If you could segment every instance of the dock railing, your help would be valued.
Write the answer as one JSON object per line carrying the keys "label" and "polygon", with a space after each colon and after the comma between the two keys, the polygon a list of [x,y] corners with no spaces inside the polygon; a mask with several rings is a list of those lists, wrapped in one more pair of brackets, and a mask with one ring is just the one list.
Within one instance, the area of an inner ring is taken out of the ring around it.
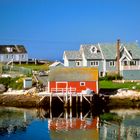
{"label": "dock railing", "polygon": [[51,91],[51,93],[76,93],[76,88],[52,88]]}

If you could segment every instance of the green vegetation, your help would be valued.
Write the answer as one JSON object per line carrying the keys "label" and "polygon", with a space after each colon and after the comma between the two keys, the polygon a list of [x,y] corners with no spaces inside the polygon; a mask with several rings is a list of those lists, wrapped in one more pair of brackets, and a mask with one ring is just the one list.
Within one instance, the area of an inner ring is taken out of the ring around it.
{"label": "green vegetation", "polygon": [[133,89],[134,86],[135,88],[135,90],[140,90],[140,85],[135,82],[130,82],[120,83],[116,83],[111,81],[103,80],[104,81],[99,81],[99,87],[102,89],[118,89],[122,88]]}
{"label": "green vegetation", "polygon": [[11,110],[5,109],[1,109],[0,112],[1,116],[0,114],[0,119],[5,119],[9,117],[10,118],[14,118],[15,120],[15,118],[19,119],[20,116],[22,119],[23,115],[23,112],[19,111]]}
{"label": "green vegetation", "polygon": [[105,80],[109,81],[116,80],[122,80],[123,77],[117,74],[113,74],[111,75],[107,75],[104,77],[100,77],[99,80]]}
{"label": "green vegetation", "polygon": [[37,65],[33,64],[17,64],[14,66],[27,68],[38,71],[40,70],[44,70],[47,71],[49,68],[50,63],[46,63],[48,64],[35,64]]}
{"label": "green vegetation", "polygon": [[100,115],[100,118],[103,122],[105,120],[106,121],[110,121],[121,122],[122,120],[123,119],[116,114],[114,113],[105,113],[102,115]]}
{"label": "green vegetation", "polygon": [[0,84],[2,84],[6,86],[6,88],[18,89],[22,89],[23,87],[23,79],[18,77],[14,78],[7,77],[9,78],[0,78]]}

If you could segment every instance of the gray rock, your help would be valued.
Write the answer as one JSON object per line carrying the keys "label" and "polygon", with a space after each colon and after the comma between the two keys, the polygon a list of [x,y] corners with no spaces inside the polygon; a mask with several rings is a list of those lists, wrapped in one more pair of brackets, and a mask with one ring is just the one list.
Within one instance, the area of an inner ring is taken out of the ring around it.
{"label": "gray rock", "polygon": [[2,92],[6,91],[6,89],[5,85],[1,84],[0,85],[0,93],[4,93]]}

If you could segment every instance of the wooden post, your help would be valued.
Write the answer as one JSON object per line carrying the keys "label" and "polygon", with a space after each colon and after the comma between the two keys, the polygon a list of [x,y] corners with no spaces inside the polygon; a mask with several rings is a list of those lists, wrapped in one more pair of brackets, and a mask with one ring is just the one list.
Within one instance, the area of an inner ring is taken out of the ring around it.
{"label": "wooden post", "polygon": [[80,100],[80,104],[82,108],[83,97],[81,93]]}
{"label": "wooden post", "polygon": [[50,106],[50,119],[52,119],[52,110]]}
{"label": "wooden post", "polygon": [[68,93],[66,91],[65,103],[64,107],[67,107],[68,101]]}
{"label": "wooden post", "polygon": [[76,116],[78,119],[78,95],[76,93]]}
{"label": "wooden post", "polygon": [[72,94],[70,92],[70,107],[72,107]]}
{"label": "wooden post", "polygon": [[52,106],[52,93],[50,93],[50,109]]}
{"label": "wooden post", "polygon": [[78,97],[76,93],[76,106],[78,103]]}

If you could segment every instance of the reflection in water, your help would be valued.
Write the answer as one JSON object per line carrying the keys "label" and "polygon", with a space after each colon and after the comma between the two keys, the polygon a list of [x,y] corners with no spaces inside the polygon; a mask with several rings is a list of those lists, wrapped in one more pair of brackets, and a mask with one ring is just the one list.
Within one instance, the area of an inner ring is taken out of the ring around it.
{"label": "reflection in water", "polygon": [[5,140],[9,140],[7,139],[13,140],[18,139],[23,140],[28,139],[49,140],[65,140],[63,139],[72,140],[79,140],[83,139],[88,140],[116,140],[120,139],[127,140],[135,140],[140,139],[140,110],[111,110],[110,113],[105,113],[98,116],[93,116],[93,112],[89,110],[79,110],[77,111],[73,109],[55,110],[45,110],[41,108],[39,109],[29,109],[7,108],[0,108],[0,139]]}
{"label": "reflection in water", "polygon": [[0,135],[15,133],[17,131],[26,131],[26,127],[30,124],[33,119],[35,114],[33,113],[35,112],[30,112],[29,114],[29,110],[24,109],[20,110],[22,109],[13,108],[9,108],[3,107],[4,108],[0,108]]}
{"label": "reflection in water", "polygon": [[[110,114],[113,114],[112,117],[110,115],[107,119],[109,120],[107,122],[105,119],[101,119],[102,124],[101,122],[100,132],[100,139],[106,140],[111,139],[134,140],[139,140],[140,138],[140,110],[128,109],[123,110],[125,109],[121,109],[117,110],[112,110],[111,109]],[[104,118],[102,115],[101,116],[101,118]],[[103,116],[105,115],[107,114],[103,114]],[[103,135],[101,135],[102,132]]]}

